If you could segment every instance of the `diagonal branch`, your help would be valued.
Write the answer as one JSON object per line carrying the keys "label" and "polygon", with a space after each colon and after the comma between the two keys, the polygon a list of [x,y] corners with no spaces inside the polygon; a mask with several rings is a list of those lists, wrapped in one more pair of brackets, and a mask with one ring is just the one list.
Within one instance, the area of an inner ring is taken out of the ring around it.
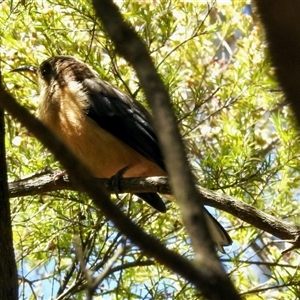
{"label": "diagonal branch", "polygon": [[135,70],[152,111],[157,127],[157,132],[164,156],[172,190],[180,207],[183,221],[186,229],[190,237],[192,246],[195,254],[195,264],[203,271],[204,279],[211,286],[202,286],[201,290],[208,299],[224,299],[225,294],[227,298],[234,299],[240,299],[235,290],[233,285],[227,277],[213,250],[213,246],[204,217],[204,212],[201,205],[204,201],[203,197],[197,191],[194,177],[189,166],[183,144],[172,108],[168,94],[162,80],[158,74],[145,45],[134,30],[125,22],[116,5],[110,0],[104,0],[98,1],[94,0],[93,3],[97,16],[101,21],[104,28],[114,43],[117,51],[131,64]]}

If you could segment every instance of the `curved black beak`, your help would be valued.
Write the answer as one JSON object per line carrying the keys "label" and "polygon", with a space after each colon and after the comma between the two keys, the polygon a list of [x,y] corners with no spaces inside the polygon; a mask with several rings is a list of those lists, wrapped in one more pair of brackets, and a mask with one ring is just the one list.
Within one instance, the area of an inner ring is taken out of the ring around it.
{"label": "curved black beak", "polygon": [[9,72],[28,72],[32,74],[35,74],[36,76],[38,68],[33,66],[22,66],[20,67],[12,70]]}

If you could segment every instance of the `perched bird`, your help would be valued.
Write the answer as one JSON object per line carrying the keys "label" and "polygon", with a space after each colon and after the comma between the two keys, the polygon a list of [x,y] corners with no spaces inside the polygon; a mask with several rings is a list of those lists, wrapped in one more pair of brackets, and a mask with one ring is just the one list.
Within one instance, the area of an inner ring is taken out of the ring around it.
{"label": "perched bird", "polygon": [[[137,177],[166,176],[166,170],[162,154],[150,115],[142,105],[109,83],[99,78],[96,72],[83,62],[71,56],[55,56],[44,61],[38,68],[32,67],[22,67],[12,70],[16,72],[26,71],[35,72],[38,76],[40,91],[40,101],[38,111],[38,117],[42,121],[60,137],[89,168],[95,177],[104,178],[110,178],[115,175],[121,170],[128,167],[122,177]],[[229,246],[233,242],[225,230],[205,209],[210,233],[215,244],[222,250],[222,246]],[[140,193],[136,194],[160,212],[166,212],[165,204],[157,193]]]}

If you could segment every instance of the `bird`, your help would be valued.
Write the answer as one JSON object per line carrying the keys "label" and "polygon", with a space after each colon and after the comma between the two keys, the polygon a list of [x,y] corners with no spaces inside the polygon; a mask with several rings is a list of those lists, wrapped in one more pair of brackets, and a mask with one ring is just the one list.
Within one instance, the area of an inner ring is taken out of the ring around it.
{"label": "bird", "polygon": [[[164,159],[154,127],[152,117],[143,105],[115,86],[100,78],[96,71],[82,61],[72,56],[59,56],[51,57],[42,62],[39,67],[25,66],[14,69],[13,72],[31,72],[37,75],[40,92],[37,116],[44,123],[65,143],[90,170],[95,177],[102,178],[112,178],[122,170],[122,178],[161,176],[167,176]],[[231,245],[232,241],[228,233],[216,219],[204,208],[206,219],[211,237],[218,249],[223,252],[223,247]],[[137,193],[136,195],[141,198],[154,208],[162,213],[166,212],[165,203],[157,193]]]}

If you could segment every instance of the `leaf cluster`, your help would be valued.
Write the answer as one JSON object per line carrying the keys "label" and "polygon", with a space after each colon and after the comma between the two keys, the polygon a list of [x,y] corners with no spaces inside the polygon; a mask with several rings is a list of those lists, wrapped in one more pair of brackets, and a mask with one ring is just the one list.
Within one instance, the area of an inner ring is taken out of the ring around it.
{"label": "leaf cluster", "polygon": [[[200,1],[192,3],[174,0],[148,1],[128,1],[118,3],[123,14],[144,40],[169,92],[192,167],[200,185],[238,198],[266,212],[295,223],[299,222],[299,139],[290,110],[277,86],[263,40],[262,29],[255,16],[242,15],[244,1],[233,1],[232,5],[220,5],[209,6]],[[144,255],[141,251],[115,229],[91,203],[84,194],[67,191],[42,195],[12,199],[11,203],[15,248],[21,283],[21,296],[25,299],[53,298],[58,299],[84,299],[85,278],[79,267],[72,236],[78,236],[86,264],[98,275],[120,247],[124,250],[100,284],[95,295],[107,299],[190,299],[202,298],[193,288],[183,280]],[[6,88],[25,106],[33,112],[37,109],[38,88],[34,77],[10,73],[11,69],[24,65],[37,65],[51,55],[73,55],[91,65],[102,78],[116,85],[144,104],[144,98],[136,77],[125,60],[117,56],[114,47],[96,18],[89,1],[47,1],[0,2],[0,62]],[[280,256],[280,246],[273,243],[273,237],[229,215],[212,210],[228,229],[235,245],[222,257],[226,269],[245,298],[279,299],[283,295],[284,299],[295,299],[300,294],[295,285],[300,279],[296,276],[299,253]],[[190,244],[182,226],[178,209],[175,203],[168,203],[169,213],[161,215],[131,196],[122,195],[121,200],[115,199],[126,214],[148,232],[156,236],[170,248],[192,259]],[[6,119],[6,135],[8,171],[11,181],[48,168],[56,169],[60,168],[46,150],[7,114]]]}

